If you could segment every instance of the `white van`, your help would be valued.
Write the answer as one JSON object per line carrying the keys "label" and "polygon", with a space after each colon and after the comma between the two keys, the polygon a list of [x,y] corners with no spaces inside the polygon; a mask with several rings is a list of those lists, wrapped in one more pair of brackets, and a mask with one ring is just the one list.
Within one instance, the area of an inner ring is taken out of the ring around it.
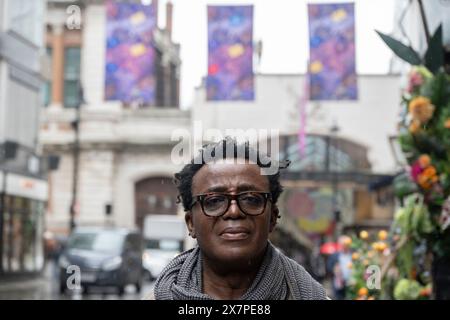
{"label": "white van", "polygon": [[184,219],[178,216],[172,215],[149,215],[145,217],[144,222],[143,234],[145,245],[143,255],[143,264],[145,275],[148,280],[152,280],[156,279],[164,268],[173,258],[184,250],[184,242],[187,234],[187,230]]}

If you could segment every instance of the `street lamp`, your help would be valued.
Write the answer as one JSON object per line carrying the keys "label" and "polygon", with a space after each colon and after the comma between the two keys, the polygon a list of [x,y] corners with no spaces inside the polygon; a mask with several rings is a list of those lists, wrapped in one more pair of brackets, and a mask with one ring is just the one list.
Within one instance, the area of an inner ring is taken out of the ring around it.
{"label": "street lamp", "polygon": [[81,120],[80,113],[81,106],[84,102],[84,95],[82,86],[79,80],[78,85],[79,98],[75,106],[75,118],[72,125],[74,132],[73,160],[73,169],[72,192],[72,199],[70,207],[70,218],[69,229],[71,233],[76,226],[75,218],[78,208],[77,202],[78,194],[78,183],[79,161],[80,146],[79,135],[79,129]]}
{"label": "street lamp", "polygon": [[340,234],[340,230],[341,212],[338,203],[338,192],[339,174],[338,169],[339,171],[338,160],[338,142],[337,133],[339,132],[339,128],[335,120],[330,130],[330,136],[332,140],[333,148],[333,162],[336,164],[332,173],[332,186],[333,198],[332,202],[333,218],[335,222],[335,241],[339,241],[338,240]]}

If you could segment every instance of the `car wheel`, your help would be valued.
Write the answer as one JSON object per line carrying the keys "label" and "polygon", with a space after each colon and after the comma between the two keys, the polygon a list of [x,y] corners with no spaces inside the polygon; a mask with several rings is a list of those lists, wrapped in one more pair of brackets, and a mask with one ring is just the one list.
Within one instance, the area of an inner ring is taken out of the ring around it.
{"label": "car wheel", "polygon": [[142,285],[140,281],[138,281],[135,285],[136,291],[137,293],[141,293]]}
{"label": "car wheel", "polygon": [[59,293],[60,295],[64,295],[66,291],[66,284],[63,282],[62,281],[59,285]]}
{"label": "car wheel", "polygon": [[82,286],[81,287],[81,293],[82,295],[86,295],[89,294],[90,290],[89,286],[85,285],[84,285]]}

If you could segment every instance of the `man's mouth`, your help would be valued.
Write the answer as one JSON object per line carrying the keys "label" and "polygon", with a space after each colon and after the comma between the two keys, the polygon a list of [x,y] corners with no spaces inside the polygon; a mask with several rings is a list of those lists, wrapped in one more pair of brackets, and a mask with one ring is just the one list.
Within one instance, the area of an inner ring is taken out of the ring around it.
{"label": "man's mouth", "polygon": [[220,233],[220,237],[226,240],[241,240],[246,239],[248,238],[250,234],[250,230],[244,227],[227,227]]}

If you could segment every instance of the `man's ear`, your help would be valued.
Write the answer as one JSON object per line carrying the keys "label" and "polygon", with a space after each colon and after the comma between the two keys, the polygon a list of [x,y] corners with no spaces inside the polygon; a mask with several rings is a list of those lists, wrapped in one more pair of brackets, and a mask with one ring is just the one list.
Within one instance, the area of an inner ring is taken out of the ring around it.
{"label": "man's ear", "polygon": [[279,215],[279,210],[277,206],[278,205],[272,205],[271,215],[270,217],[270,221],[269,232],[272,232],[276,226]]}
{"label": "man's ear", "polygon": [[192,238],[196,238],[195,230],[193,220],[193,215],[191,211],[187,211],[185,214],[185,220],[189,233],[189,234]]}

